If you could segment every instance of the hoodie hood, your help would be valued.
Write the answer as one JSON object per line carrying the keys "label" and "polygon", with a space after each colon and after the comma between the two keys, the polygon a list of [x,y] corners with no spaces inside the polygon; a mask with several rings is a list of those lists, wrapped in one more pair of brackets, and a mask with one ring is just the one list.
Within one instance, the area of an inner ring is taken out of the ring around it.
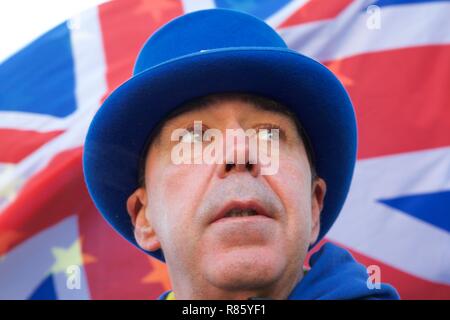
{"label": "hoodie hood", "polygon": [[355,261],[351,254],[346,250],[338,246],[331,243],[325,243],[319,250],[311,256],[310,261],[311,268],[293,290],[287,299],[294,300],[343,300],[366,299],[400,299],[397,291],[390,285],[382,283],[379,289],[369,289],[367,285],[368,275],[365,266]]}

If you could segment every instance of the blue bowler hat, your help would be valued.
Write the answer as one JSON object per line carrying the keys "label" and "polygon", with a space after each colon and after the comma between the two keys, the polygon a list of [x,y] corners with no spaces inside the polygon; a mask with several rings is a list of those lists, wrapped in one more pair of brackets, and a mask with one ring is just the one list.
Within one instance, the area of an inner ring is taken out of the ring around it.
{"label": "blue bowler hat", "polygon": [[[309,136],[315,156],[317,174],[327,182],[327,192],[321,218],[320,240],[330,228],[341,210],[349,188],[355,163],[357,135],[354,111],[350,100],[344,88],[336,77],[323,65],[288,48],[280,36],[264,22],[250,15],[238,11],[223,9],[209,9],[186,14],[171,21],[154,33],[144,45],[138,56],[132,77],[115,90],[105,101],[96,114],[89,128],[84,147],[83,164],[85,178],[89,192],[95,204],[106,220],[125,238],[138,247],[134,237],[133,227],[126,209],[127,198],[138,188],[139,165],[145,149],[147,140],[153,129],[176,108],[191,99],[215,93],[230,92],[240,92],[261,95],[280,102],[293,111]],[[147,253],[159,259],[164,260],[161,250]]]}

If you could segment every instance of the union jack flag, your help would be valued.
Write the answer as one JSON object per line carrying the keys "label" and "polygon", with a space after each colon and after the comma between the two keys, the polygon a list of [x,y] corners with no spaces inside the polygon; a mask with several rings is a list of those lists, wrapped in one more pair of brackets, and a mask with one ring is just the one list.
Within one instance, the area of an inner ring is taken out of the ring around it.
{"label": "union jack flag", "polygon": [[[187,12],[214,7],[231,8],[245,11],[265,20],[279,32],[289,47],[323,62],[339,77],[348,91],[356,109],[359,132],[358,162],[349,196],[339,218],[325,239],[345,247],[363,264],[380,266],[382,281],[395,285],[403,299],[450,299],[450,1],[398,0],[270,0],[264,1],[210,0],[118,0],[93,7],[54,28],[0,63],[0,299],[154,299],[170,287],[165,265],[144,255],[114,232],[101,217],[91,201],[84,184],[81,161],[85,135],[90,121],[106,96],[131,75],[134,61],[145,40],[158,28],[168,21]],[[74,265],[80,267],[80,285],[75,289],[68,286],[67,268]]]}

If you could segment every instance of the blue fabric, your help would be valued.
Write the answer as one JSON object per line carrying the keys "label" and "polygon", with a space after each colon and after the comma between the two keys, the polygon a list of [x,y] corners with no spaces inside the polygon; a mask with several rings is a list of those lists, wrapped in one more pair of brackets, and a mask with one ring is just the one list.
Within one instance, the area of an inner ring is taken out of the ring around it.
{"label": "blue fabric", "polygon": [[421,220],[445,231],[450,232],[449,206],[450,200],[450,191],[441,191],[435,192],[409,195],[405,195],[398,197],[386,199],[380,199],[377,201],[397,210],[412,216],[413,217]]}
{"label": "blue fabric", "polygon": [[288,4],[292,0],[257,0],[259,1],[252,0],[248,1],[244,0],[215,0],[216,7],[243,11],[253,15],[261,19],[266,19]]}
{"label": "blue fabric", "polygon": [[5,61],[1,63],[0,74],[0,111],[5,111],[35,113],[62,118],[71,114],[76,111],[75,84],[75,69],[69,28],[66,23],[56,27],[43,35]]}
{"label": "blue fabric", "polygon": [[[364,266],[354,260],[350,253],[346,250],[331,243],[326,243],[315,253],[310,257],[310,264],[311,268],[288,296],[288,300],[345,300],[368,299],[398,300],[399,296],[395,288],[388,284],[382,283],[380,288],[369,289],[367,285],[368,275]],[[166,291],[157,299],[165,300],[170,291]]]}
{"label": "blue fabric", "polygon": [[354,260],[350,253],[346,250],[331,243],[325,243],[322,248],[311,256],[310,261],[311,268],[291,293],[288,299],[295,300],[317,300],[315,299],[338,300],[371,299],[399,299],[398,293],[392,286],[382,283],[380,289],[369,289],[367,285],[368,275],[364,266]]}
{"label": "blue fabric", "polygon": [[439,2],[447,2],[450,0],[378,0],[373,3],[373,5],[376,5],[380,7],[386,6],[397,5],[418,4],[424,3]]}
{"label": "blue fabric", "polygon": [[30,296],[28,299],[31,300],[57,300],[58,298],[55,287],[54,282],[53,276],[54,275],[50,274],[43,280]]}
{"label": "blue fabric", "polygon": [[[211,9],[190,13],[173,20],[161,28],[146,42],[139,55],[134,70],[134,76],[114,91],[105,101],[95,116],[89,128],[84,146],[83,163],[84,175],[89,192],[96,206],[108,222],[125,238],[139,248],[134,237],[133,227],[126,209],[126,201],[138,186],[139,165],[149,136],[160,122],[177,107],[194,98],[220,92],[244,92],[262,95],[274,99],[288,107],[298,118],[309,137],[315,157],[316,172],[327,182],[327,192],[321,217],[321,228],[318,241],[324,236],[336,219],[346,198],[352,177],[356,158],[357,133],[355,115],[351,101],[343,86],[330,70],[314,60],[288,48],[280,36],[264,22],[250,15],[228,9]],[[164,261],[162,250],[146,253]]]}

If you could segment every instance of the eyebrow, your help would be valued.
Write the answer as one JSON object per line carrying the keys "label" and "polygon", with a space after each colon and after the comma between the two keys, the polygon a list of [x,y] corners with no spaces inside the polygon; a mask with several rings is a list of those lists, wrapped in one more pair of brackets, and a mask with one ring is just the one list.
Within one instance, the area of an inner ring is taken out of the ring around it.
{"label": "eyebrow", "polygon": [[194,99],[185,103],[172,114],[169,116],[172,118],[186,112],[196,110],[202,110],[216,103],[224,101],[236,101],[245,102],[250,104],[257,108],[267,111],[271,111],[279,113],[290,116],[294,116],[294,114],[286,107],[283,104],[269,98],[259,95],[252,94],[246,93],[222,93],[220,94],[214,94],[207,96],[203,96],[199,98]]}
{"label": "eyebrow", "polygon": [[249,103],[256,108],[262,110],[275,112],[288,117],[294,121],[302,141],[305,142],[306,134],[303,129],[295,114],[282,104],[274,100],[261,95],[259,95],[248,93],[235,93],[220,93],[194,98],[182,104],[171,112],[157,125],[149,136],[143,155],[144,158],[150,147],[154,142],[159,143],[161,142],[161,133],[165,125],[175,118],[191,111],[201,111],[217,103],[225,101],[237,101]]}
{"label": "eyebrow", "polygon": [[274,100],[264,96],[248,93],[218,93],[192,99],[182,104],[171,112],[157,125],[149,136],[141,157],[139,169],[139,186],[143,185],[144,179],[146,154],[151,146],[157,139],[157,143],[161,143],[161,132],[164,126],[171,120],[181,115],[190,111],[199,111],[209,107],[214,104],[223,101],[239,101],[248,103],[262,110],[275,112],[287,116],[294,122],[301,140],[305,147],[307,156],[314,176],[315,174],[315,157],[309,137],[295,114],[284,105]]}

